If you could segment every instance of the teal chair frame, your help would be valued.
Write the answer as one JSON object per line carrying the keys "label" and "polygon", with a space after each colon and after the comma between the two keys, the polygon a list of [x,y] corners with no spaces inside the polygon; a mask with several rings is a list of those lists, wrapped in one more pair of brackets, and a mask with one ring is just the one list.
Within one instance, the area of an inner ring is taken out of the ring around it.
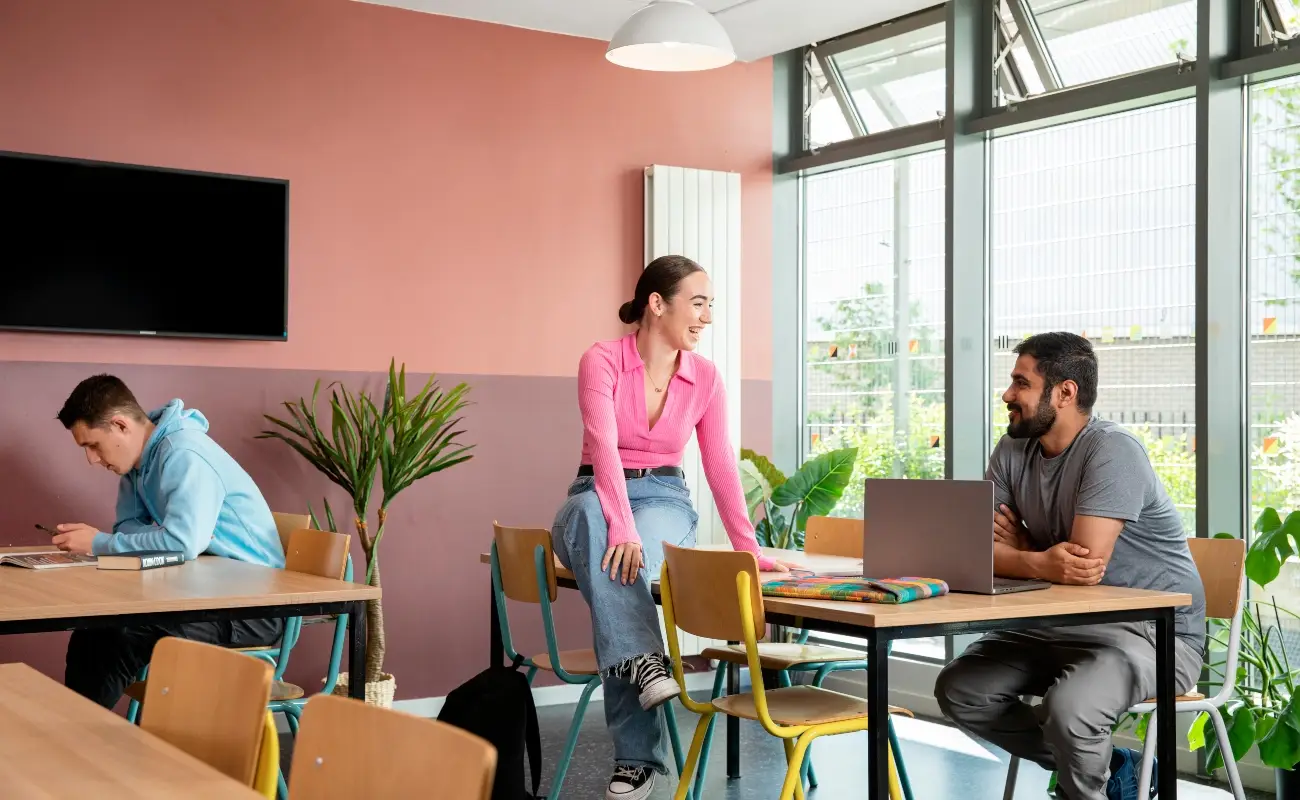
{"label": "teal chair frame", "polygon": [[[869,669],[866,658],[859,660],[802,663],[776,672],[778,686],[789,689],[793,684],[790,672],[815,672],[811,685],[821,688],[826,678],[832,672]],[[899,781],[906,800],[914,800],[891,715],[887,715],[889,745],[894,756]],[[696,798],[701,796],[716,716],[707,726],[693,791]],[[812,749],[810,745],[801,768],[801,779],[810,788],[816,788],[818,784],[812,761]],[[712,696],[715,700],[723,696],[724,681],[729,663],[719,662],[715,674]],[[799,644],[806,644],[811,632],[805,627],[794,641]],[[887,651],[892,651],[892,641]]]}
{"label": "teal chair frame", "polygon": [[[349,614],[339,614],[334,617],[334,631],[325,681],[320,694],[328,695],[333,693],[340,673],[343,655],[346,645],[346,638]],[[305,696],[291,700],[272,701],[267,705],[270,712],[284,714],[292,736],[296,738],[303,709],[311,696]],[[303,623],[302,617],[290,618],[286,625],[284,655],[276,669],[275,680],[280,680],[292,649],[298,642]],[[279,769],[277,779],[277,800],[287,800],[287,785],[283,771]],[[344,581],[351,582],[354,575],[352,557],[348,554],[345,565]],[[253,654],[261,656],[260,652]]]}
{"label": "teal chair frame", "polygon": [[[534,564],[548,655],[555,675],[565,684],[584,686],[574,712],[550,791],[545,796],[551,800],[559,800],[561,789],[575,749],[581,724],[591,696],[595,689],[601,685],[601,676],[573,675],[565,671],[560,661],[547,578],[547,550],[539,544],[534,551]],[[519,653],[513,645],[502,582],[497,546],[494,540],[491,550],[492,594],[499,621],[500,633],[506,659],[527,666],[526,679],[531,684],[539,668],[533,660]],[[670,702],[662,706],[678,774],[682,772],[684,760],[674,712]]]}

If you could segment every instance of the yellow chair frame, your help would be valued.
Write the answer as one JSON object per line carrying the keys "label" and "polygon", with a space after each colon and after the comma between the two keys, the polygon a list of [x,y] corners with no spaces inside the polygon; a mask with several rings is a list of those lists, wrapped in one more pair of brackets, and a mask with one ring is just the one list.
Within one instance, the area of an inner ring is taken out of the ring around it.
{"label": "yellow chair frame", "polygon": [[[779,800],[803,800],[804,792],[801,777],[801,768],[808,748],[815,739],[822,736],[867,730],[867,716],[806,725],[783,725],[773,720],[769,710],[757,642],[755,608],[762,614],[762,597],[757,591],[758,563],[751,554],[719,551],[715,554],[733,558],[739,555],[748,556],[748,565],[735,574],[736,600],[751,679],[753,700],[759,722],[768,733],[783,740],[788,766]],[[714,714],[726,710],[718,705],[728,699],[724,696],[709,703],[699,703],[688,695],[683,672],[668,558],[661,569],[660,586],[661,600],[674,676],[682,688],[681,701],[688,709],[700,715],[674,800],[685,800],[691,787],[691,781],[700,759],[704,738]],[[888,764],[890,800],[901,800],[902,792],[891,748]],[[717,557],[712,551],[691,551],[691,558]],[[665,551],[682,549],[665,544]]]}

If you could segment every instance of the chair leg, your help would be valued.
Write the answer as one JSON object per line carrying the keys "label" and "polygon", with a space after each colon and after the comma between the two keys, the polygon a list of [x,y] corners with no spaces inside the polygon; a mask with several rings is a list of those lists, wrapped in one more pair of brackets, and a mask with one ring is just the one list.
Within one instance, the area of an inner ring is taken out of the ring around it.
{"label": "chair leg", "polygon": [[[711,714],[704,738],[698,766],[695,775],[693,791],[690,796],[698,800],[703,797],[703,789],[710,752],[714,726],[714,715]],[[716,699],[722,696],[723,689],[727,671],[725,662],[720,662],[715,672],[715,679],[712,691],[711,698]]]}
{"label": "chair leg", "polygon": [[702,764],[701,753],[705,751],[706,743],[706,732],[711,732],[716,714],[711,711],[699,718],[682,773],[679,778],[677,790],[674,795],[674,800],[687,800],[690,794],[691,786],[691,777],[695,774],[696,766]]}
{"label": "chair leg", "polygon": [[914,800],[901,749],[893,722],[893,718],[890,715],[887,719],[887,733],[894,766],[896,771],[902,795],[905,800]]}
{"label": "chair leg", "polygon": [[553,800],[558,800],[561,796],[560,791],[571,759],[575,748],[583,717],[591,695],[601,683],[598,677],[587,682],[585,686],[573,715],[569,731],[564,748],[557,763],[556,774],[554,778],[552,787],[547,796]]}
{"label": "chair leg", "polygon": [[[794,800],[805,800],[802,776],[802,765],[806,763],[806,747],[801,752],[801,757],[799,761],[795,761],[795,742],[790,739],[782,739],[787,762],[787,784],[791,773],[799,779],[795,781],[792,795]],[[782,799],[787,797],[783,792]]]}
{"label": "chair leg", "polygon": [[[817,788],[818,784],[815,769],[812,762],[810,745],[807,755],[800,765],[800,777],[801,785],[806,784],[810,788]],[[777,673],[778,685],[783,688],[788,688],[792,686],[792,680],[788,670],[779,670]],[[814,685],[816,685],[814,677]]]}
{"label": "chair leg", "polygon": [[669,739],[674,761],[674,765],[680,782],[682,778],[682,773],[684,766],[684,757],[679,734],[677,727],[675,711],[672,706],[672,700],[660,706],[663,710],[663,722],[667,726]]}
{"label": "chair leg", "polygon": [[1208,712],[1215,727],[1216,735],[1223,758],[1229,781],[1230,788],[1235,800],[1245,800],[1245,796],[1231,744],[1224,721],[1218,709],[1211,706]]}
{"label": "chair leg", "polygon": [[538,668],[534,666],[530,668],[526,674],[526,679],[530,686],[532,683],[536,674],[537,674]]}
{"label": "chair leg", "polygon": [[277,792],[276,794],[277,800],[287,800],[288,796],[287,784],[282,770],[279,770],[277,777]]}
{"label": "chair leg", "polygon": [[1019,757],[1012,755],[1009,761],[1003,795],[1003,800],[1013,800],[1015,792],[1020,761]]}

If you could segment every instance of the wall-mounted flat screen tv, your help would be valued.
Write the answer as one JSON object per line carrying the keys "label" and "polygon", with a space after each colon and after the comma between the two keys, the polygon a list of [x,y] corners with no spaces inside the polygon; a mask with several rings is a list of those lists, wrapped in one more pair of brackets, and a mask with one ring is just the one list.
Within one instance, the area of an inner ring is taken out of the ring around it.
{"label": "wall-mounted flat screen tv", "polygon": [[133,335],[281,340],[287,339],[288,181],[0,152],[0,329],[77,332]]}

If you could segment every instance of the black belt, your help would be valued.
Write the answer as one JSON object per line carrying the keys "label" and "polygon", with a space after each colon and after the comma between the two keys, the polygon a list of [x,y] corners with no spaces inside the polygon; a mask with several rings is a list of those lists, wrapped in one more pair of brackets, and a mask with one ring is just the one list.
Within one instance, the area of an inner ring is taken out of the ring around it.
{"label": "black belt", "polygon": [[[672,466],[641,469],[623,469],[624,478],[628,480],[637,479],[648,476],[671,477],[684,479],[685,475],[681,467]],[[588,463],[580,466],[577,473],[577,477],[594,477],[594,467]]]}

